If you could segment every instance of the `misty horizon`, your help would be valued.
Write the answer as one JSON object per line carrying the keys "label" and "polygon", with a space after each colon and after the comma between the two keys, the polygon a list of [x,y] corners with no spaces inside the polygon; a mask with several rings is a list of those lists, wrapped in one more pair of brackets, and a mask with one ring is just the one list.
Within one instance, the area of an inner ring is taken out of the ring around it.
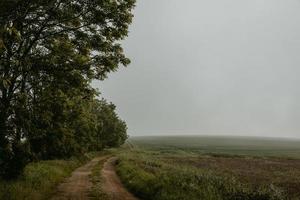
{"label": "misty horizon", "polygon": [[115,103],[119,114],[128,124],[128,134],[132,136],[156,135],[229,135],[292,138],[300,138],[300,93],[298,87],[300,80],[298,76],[300,60],[298,53],[300,49],[300,2],[296,0],[281,1],[277,0],[262,0],[247,1],[233,0],[223,1],[219,0],[207,1],[190,0],[186,1],[175,0],[171,2],[164,0],[155,0],[151,1],[139,0],[134,12],[135,17],[131,26],[129,36],[123,44],[126,53],[132,62],[129,66],[109,75],[108,79],[102,82],[97,82],[93,84],[101,90],[103,97]]}

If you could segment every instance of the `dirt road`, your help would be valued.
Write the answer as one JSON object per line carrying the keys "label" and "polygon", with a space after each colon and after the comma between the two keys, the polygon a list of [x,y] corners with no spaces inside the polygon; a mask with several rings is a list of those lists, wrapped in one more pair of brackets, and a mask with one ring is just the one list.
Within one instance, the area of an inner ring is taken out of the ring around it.
{"label": "dirt road", "polygon": [[104,157],[99,157],[95,158],[83,166],[78,168],[72,173],[71,177],[67,178],[63,183],[58,186],[57,194],[51,199],[53,200],[84,200],[89,199],[88,197],[88,193],[92,186],[92,182],[90,180],[89,175],[90,175],[93,168],[100,161],[106,158],[106,157],[102,156]]}
{"label": "dirt road", "polygon": [[135,197],[125,189],[115,171],[115,165],[117,158],[115,157],[111,157],[113,158],[108,159],[106,163],[104,165],[102,171],[102,175],[104,179],[103,187],[103,191],[108,194],[111,199],[114,200],[139,200]]}
{"label": "dirt road", "polygon": [[[63,183],[59,185],[55,196],[50,199],[53,200],[89,200],[89,192],[93,185],[91,181],[89,176],[92,172],[92,169],[96,166],[98,162],[99,162],[108,158],[105,156],[95,158],[83,166],[78,168],[72,173],[71,177],[67,178]],[[108,159],[104,165],[102,171],[102,176],[104,180],[102,187],[103,192],[107,193],[111,200],[138,200],[124,188],[120,180],[115,171],[115,167],[116,157],[111,157],[113,158]],[[101,188],[98,189],[101,190]]]}

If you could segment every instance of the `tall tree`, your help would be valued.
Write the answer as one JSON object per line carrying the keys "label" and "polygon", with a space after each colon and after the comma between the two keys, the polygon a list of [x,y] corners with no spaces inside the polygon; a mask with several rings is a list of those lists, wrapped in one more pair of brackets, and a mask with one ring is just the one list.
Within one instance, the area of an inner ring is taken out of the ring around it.
{"label": "tall tree", "polygon": [[[120,64],[127,66],[130,62],[125,56],[119,42],[128,34],[128,27],[133,17],[131,12],[136,0],[1,0],[0,5],[0,157],[0,169],[11,169],[11,165],[19,160],[18,156],[22,155],[26,150],[25,142],[32,132],[30,125],[35,116],[37,104],[41,105],[47,103],[47,95],[57,101],[65,95],[69,96],[73,88],[78,88],[82,91],[89,90],[88,85],[92,79],[104,79],[108,73],[117,69]],[[64,116],[59,114],[59,106],[63,106],[68,97],[63,100],[58,106],[56,116]],[[84,92],[80,92],[81,98],[85,98]],[[57,122],[65,119],[58,117]],[[64,126],[63,123],[57,126]]]}

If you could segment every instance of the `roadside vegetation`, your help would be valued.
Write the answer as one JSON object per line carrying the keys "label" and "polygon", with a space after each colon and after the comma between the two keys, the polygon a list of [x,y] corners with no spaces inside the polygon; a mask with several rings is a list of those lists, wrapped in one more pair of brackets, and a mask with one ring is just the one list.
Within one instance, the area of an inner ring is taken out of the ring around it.
{"label": "roadside vegetation", "polygon": [[100,153],[95,152],[93,153],[89,153],[79,157],[73,157],[67,160],[52,160],[35,162],[31,163],[26,166],[22,175],[17,180],[5,181],[0,181],[0,199],[11,200],[16,200],[25,199],[36,200],[47,199],[52,196],[53,192],[55,192],[58,183],[62,182],[66,177],[70,176],[71,172],[76,168],[82,165],[96,156],[100,155]]}
{"label": "roadside vegetation", "polygon": [[[202,145],[193,146],[193,151],[189,148],[184,149],[175,145],[171,146],[160,144],[154,144],[152,140],[133,138],[127,146],[119,154],[119,162],[117,166],[117,171],[123,182],[129,190],[142,199],[149,200],[153,199],[158,200],[173,200],[177,199],[190,200],[206,199],[211,200],[296,200],[300,198],[300,160],[296,158],[269,156],[275,152],[280,152],[280,147],[273,146],[273,152],[269,149],[264,156],[264,151],[255,153],[253,152],[249,155],[235,155],[231,152],[230,154],[219,151],[218,153],[211,153],[207,150],[201,153]],[[209,147],[216,150],[222,141],[217,139],[214,144]],[[189,146],[189,143],[181,143],[188,138],[178,140],[178,144]],[[245,139],[248,145],[242,147],[251,149],[251,141]],[[195,145],[195,139],[189,138]],[[175,140],[171,136],[170,141]],[[238,150],[235,146],[232,149]],[[229,149],[229,145],[225,145]]]}

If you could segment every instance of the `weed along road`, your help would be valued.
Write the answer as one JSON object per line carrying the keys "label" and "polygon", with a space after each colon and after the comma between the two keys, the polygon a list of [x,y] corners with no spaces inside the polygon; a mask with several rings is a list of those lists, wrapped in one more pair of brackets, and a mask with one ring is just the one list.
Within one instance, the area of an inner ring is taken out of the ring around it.
{"label": "weed along road", "polygon": [[51,200],[82,200],[91,199],[89,194],[93,186],[93,182],[89,179],[93,169],[98,163],[102,161],[106,161],[101,172],[104,180],[102,188],[98,188],[107,194],[108,199],[117,200],[138,200],[134,196],[125,189],[115,171],[115,166],[117,158],[115,157],[102,156],[95,158],[86,164],[78,168],[73,172],[71,176],[58,186],[57,191]]}

